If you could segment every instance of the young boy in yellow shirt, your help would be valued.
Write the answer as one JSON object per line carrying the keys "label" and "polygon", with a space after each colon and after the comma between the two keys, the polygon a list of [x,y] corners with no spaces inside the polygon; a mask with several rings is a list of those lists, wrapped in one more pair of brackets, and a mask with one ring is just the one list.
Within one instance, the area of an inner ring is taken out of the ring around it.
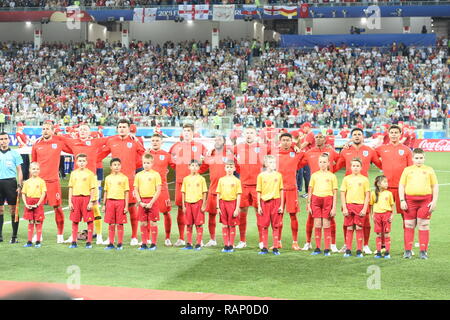
{"label": "young boy in yellow shirt", "polygon": [[239,205],[242,192],[242,188],[240,180],[234,176],[235,164],[233,160],[227,161],[225,166],[226,176],[222,177],[218,180],[217,191],[217,211],[220,215],[220,221],[223,225],[222,232],[223,233],[224,245],[222,252],[234,252],[234,243],[236,232],[236,227],[239,223],[239,214],[240,212]]}
{"label": "young boy in yellow shirt", "polygon": [[28,228],[28,241],[23,247],[31,247],[34,230],[36,226],[36,236],[35,248],[41,248],[41,242],[42,228],[45,217],[43,203],[45,199],[47,188],[44,180],[39,177],[40,167],[37,162],[32,162],[30,165],[30,178],[24,182],[23,187],[21,191],[24,204],[24,219],[29,221]]}
{"label": "young boy in yellow shirt", "polygon": [[341,185],[341,196],[342,210],[344,217],[344,226],[347,228],[346,233],[346,251],[343,257],[348,257],[352,256],[352,251],[351,253],[354,229],[356,230],[357,248],[356,257],[361,258],[363,257],[362,250],[364,235],[363,228],[365,221],[365,217],[369,203],[370,197],[370,187],[368,178],[361,174],[362,162],[360,158],[353,158],[351,162],[351,168],[352,174],[345,176]]}
{"label": "young boy in yellow shirt", "polygon": [[114,250],[115,230],[117,224],[118,238],[118,244],[116,250],[123,250],[124,224],[126,224],[127,220],[129,193],[130,188],[128,177],[121,172],[121,160],[118,158],[113,158],[110,163],[112,173],[106,177],[105,181],[102,211],[105,213],[105,222],[109,224],[109,240],[110,244],[104,250]]}
{"label": "young boy in yellow shirt", "polygon": [[184,215],[184,218],[187,229],[187,246],[181,249],[187,250],[194,249],[192,246],[193,226],[195,224],[197,233],[197,237],[196,241],[195,250],[201,250],[201,246],[204,220],[204,213],[206,209],[206,199],[208,191],[205,178],[199,174],[200,164],[197,160],[191,160],[190,165],[189,163],[190,174],[183,179],[181,190],[182,194],[182,207]]}
{"label": "young boy in yellow shirt", "polygon": [[329,167],[330,163],[328,154],[322,154],[319,158],[319,170],[312,174],[309,186],[307,212],[312,215],[314,219],[315,230],[316,248],[311,255],[317,255],[321,254],[321,245],[322,227],[324,231],[324,256],[330,256],[331,234],[330,224],[332,219],[336,214],[336,207],[338,183],[335,175],[329,171]]}
{"label": "young boy in yellow shirt", "polygon": [[272,155],[268,155],[264,157],[264,163],[266,170],[257,176],[257,187],[256,185],[258,207],[257,216],[257,223],[260,233],[260,238],[263,243],[263,247],[259,253],[260,254],[268,254],[268,229],[270,225],[272,225],[273,235],[273,255],[280,255],[279,248],[279,229],[282,221],[284,205],[283,192],[283,183],[281,173],[275,171],[276,167],[276,158]]}
{"label": "young boy in yellow shirt", "polygon": [[[149,250],[153,251],[156,250],[157,237],[158,233],[157,221],[159,221],[159,214],[158,199],[161,193],[161,185],[162,183],[160,174],[152,169],[154,159],[152,155],[147,153],[142,156],[143,169],[145,169],[137,174],[136,174],[134,182],[134,191],[138,206],[138,214],[141,224],[142,244],[139,250]],[[151,234],[151,244],[149,248],[146,246],[149,239],[149,234]]]}
{"label": "young boy in yellow shirt", "polygon": [[87,164],[87,155],[82,153],[81,153],[76,156],[76,160],[78,169],[72,171],[68,185],[69,189],[68,199],[69,201],[70,219],[72,222],[72,242],[69,248],[77,248],[78,226],[82,219],[87,223],[88,235],[86,244],[86,248],[88,249],[92,248],[93,227],[94,215],[92,209],[93,206],[96,202],[96,195],[97,181],[96,176],[93,172],[86,168]]}
{"label": "young boy in yellow shirt", "polygon": [[399,184],[399,196],[401,204],[401,209],[405,210],[404,217],[405,228],[404,229],[404,243],[405,249],[404,258],[410,259],[412,255],[412,245],[414,241],[414,232],[416,225],[418,225],[419,235],[420,252],[419,257],[422,259],[428,259],[429,232],[431,215],[436,208],[439,191],[438,181],[434,169],[424,164],[425,160],[425,154],[422,149],[417,148],[413,150],[413,165],[405,168],[401,176]]}

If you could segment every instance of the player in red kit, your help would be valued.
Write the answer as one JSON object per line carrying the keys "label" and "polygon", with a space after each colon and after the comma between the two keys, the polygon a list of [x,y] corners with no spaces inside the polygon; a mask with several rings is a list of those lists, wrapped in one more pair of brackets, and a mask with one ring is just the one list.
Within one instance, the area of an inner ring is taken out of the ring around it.
{"label": "player in red kit", "polygon": [[335,138],[333,129],[328,129],[326,132],[326,144],[332,147],[333,149],[335,146]]}
{"label": "player in red kit", "polygon": [[[299,131],[298,147],[305,152],[314,147],[315,147],[315,139],[314,134],[312,131],[312,126],[308,121],[302,124],[301,128],[304,133],[304,138],[301,137],[301,131]],[[305,183],[305,192],[302,196],[302,198],[307,198],[308,194],[309,183],[311,175],[311,169],[307,163],[300,171],[300,173],[297,177],[297,181],[299,182],[301,191],[302,180],[304,179]]]}
{"label": "player in red kit", "polygon": [[[70,150],[66,144],[59,139],[54,138],[53,124],[50,122],[45,122],[42,128],[42,139],[40,139],[33,145],[31,154],[32,162],[38,162],[40,166],[41,170],[40,176],[46,183],[47,192],[46,197],[46,203],[54,208],[55,214],[55,220],[57,227],[57,243],[64,243],[64,214],[61,205],[61,190],[59,174],[60,156],[62,151],[68,152]],[[41,241],[41,239],[36,240]]]}
{"label": "player in red kit", "polygon": [[[315,146],[306,152],[302,160],[302,166],[310,166],[311,174],[320,170],[319,163],[319,158],[323,153],[327,153],[329,155],[330,169],[331,172],[334,172],[334,167],[335,163],[338,159],[338,155],[336,151],[331,147],[325,144],[326,139],[320,131],[315,137]],[[306,242],[302,250],[312,250],[311,240],[312,234],[314,227],[314,220],[312,215],[308,214],[306,225]],[[332,252],[337,252],[338,250],[336,247],[336,226],[334,217],[330,220],[331,234],[331,248]]]}
{"label": "player in red kit", "polygon": [[133,190],[135,176],[138,162],[137,158],[141,157],[145,153],[145,149],[143,145],[133,137],[130,136],[130,122],[126,119],[122,119],[118,121],[117,130],[118,135],[109,138],[105,146],[102,151],[103,154],[107,154],[111,153],[112,158],[119,158],[121,161],[121,172],[128,177],[130,190],[129,194],[128,211],[130,215],[130,219],[132,230],[131,242],[130,245],[138,245],[139,243],[137,237],[139,219],[138,221],[138,212],[135,205],[136,201]]}
{"label": "player in red kit", "polygon": [[241,137],[243,133],[241,128],[241,124],[238,123],[234,125],[234,129],[232,130],[230,134],[230,138],[233,144],[233,145],[237,145],[236,144],[237,139]]}
{"label": "player in red kit", "polygon": [[246,232],[248,207],[253,206],[256,212],[258,206],[257,199],[256,185],[258,173],[261,173],[264,161],[264,156],[268,154],[268,149],[266,145],[258,143],[256,140],[257,135],[255,127],[250,126],[244,129],[245,142],[239,144],[234,147],[234,152],[237,172],[240,174],[240,178],[242,185],[242,192],[240,206],[240,222],[239,227],[240,237],[240,241],[236,248],[238,249],[246,247]]}
{"label": "player in red kit", "polygon": [[[285,206],[285,210],[289,213],[291,222],[292,240],[292,250],[300,250],[298,243],[298,227],[297,212],[299,212],[298,199],[298,194],[296,176],[297,171],[300,167],[305,152],[300,152],[296,153],[293,147],[293,141],[291,133],[283,133],[280,137],[280,147],[277,148],[271,151],[271,154],[275,156],[277,165],[276,170],[282,174],[283,182],[283,190]],[[280,238],[279,248],[281,248],[281,243],[282,225],[281,223],[279,231],[279,240]]]}
{"label": "player in red kit", "polygon": [[208,225],[210,236],[210,240],[205,245],[205,247],[213,246],[217,246],[216,237],[216,226],[217,204],[217,188],[219,179],[226,175],[225,167],[227,162],[234,159],[233,151],[230,146],[226,145],[225,137],[221,135],[216,135],[215,140],[214,149],[206,156],[202,168],[202,172],[209,168],[210,181],[210,185],[208,193],[207,204],[206,210],[209,214]]}
{"label": "player in red kit", "polygon": [[167,179],[167,174],[169,170],[169,167],[172,162],[171,154],[167,152],[162,149],[162,137],[158,134],[155,133],[151,138],[151,148],[146,151],[153,156],[153,165],[152,169],[160,174],[162,183],[160,196],[158,198],[159,211],[163,214],[164,218],[165,236],[165,246],[172,246],[170,235],[172,222],[170,213],[171,209],[171,203],[168,186]]}
{"label": "player in red kit", "polygon": [[[182,205],[182,194],[181,190],[183,179],[190,174],[189,164],[191,163],[191,160],[196,160],[201,163],[206,153],[207,149],[202,143],[194,141],[194,126],[191,124],[184,124],[182,134],[183,141],[174,144],[169,151],[171,155],[172,159],[171,167],[175,169],[176,176],[175,202],[178,207],[178,213],[177,220],[179,232],[179,238],[175,244],[175,246],[183,246],[186,244],[184,240],[185,222],[185,218]],[[199,174],[204,173],[200,169]]]}
{"label": "player in red kit", "polygon": [[340,134],[341,138],[345,139],[346,138],[347,138],[350,132],[348,129],[348,125],[344,125],[342,130],[341,130],[339,134]]}
{"label": "player in red kit", "polygon": [[[359,128],[354,128],[351,132],[351,142],[352,142],[348,148],[344,148],[339,155],[339,158],[335,166],[335,172],[336,172],[345,167],[346,169],[346,176],[352,174],[351,167],[352,159],[357,158],[361,159],[362,163],[362,168],[360,173],[368,178],[368,174],[371,163],[375,164],[378,168],[382,169],[382,164],[375,150],[368,146],[364,145],[364,137],[363,130]],[[363,250],[367,255],[372,253],[368,245],[370,238],[370,232],[371,228],[370,223],[370,205],[368,208],[368,212],[365,216],[365,219],[363,227],[364,235],[364,245]],[[340,251],[345,253],[346,249],[345,243],[344,246]],[[344,241],[346,236],[346,228],[344,225]]]}
{"label": "player in red kit", "polygon": [[[137,127],[135,124],[131,124],[130,127],[130,133],[135,136],[136,140],[137,140],[142,144],[140,145],[144,146],[144,141],[142,137],[143,136],[137,136]],[[136,163],[137,170],[142,170],[142,158],[138,158],[137,161],[137,165]]]}
{"label": "player in red kit", "polygon": [[263,123],[265,123],[266,127],[260,130],[259,133],[260,141],[268,145],[273,146],[276,144],[277,140],[277,136],[280,132],[280,129],[274,127],[274,123],[270,120],[267,120]]}
{"label": "player in red kit", "polygon": [[396,125],[392,125],[388,131],[389,133],[390,143],[376,148],[377,155],[380,159],[382,163],[382,169],[384,174],[388,180],[388,190],[392,192],[396,206],[397,213],[402,214],[402,219],[404,213],[400,205],[398,189],[400,178],[404,169],[413,164],[412,159],[412,153],[410,149],[404,145],[399,143],[400,138],[402,133],[400,127]]}

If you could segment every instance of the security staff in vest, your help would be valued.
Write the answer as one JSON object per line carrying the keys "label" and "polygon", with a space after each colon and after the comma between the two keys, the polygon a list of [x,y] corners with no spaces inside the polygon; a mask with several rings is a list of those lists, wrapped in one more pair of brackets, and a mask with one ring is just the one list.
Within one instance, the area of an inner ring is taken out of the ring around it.
{"label": "security staff in vest", "polygon": [[3,242],[2,232],[4,217],[4,204],[6,200],[10,208],[12,227],[12,231],[13,231],[10,243],[17,243],[17,235],[19,224],[19,222],[15,222],[15,211],[17,203],[17,196],[21,191],[23,179],[21,165],[23,160],[19,153],[9,148],[10,138],[6,132],[1,132],[0,135],[0,242]]}

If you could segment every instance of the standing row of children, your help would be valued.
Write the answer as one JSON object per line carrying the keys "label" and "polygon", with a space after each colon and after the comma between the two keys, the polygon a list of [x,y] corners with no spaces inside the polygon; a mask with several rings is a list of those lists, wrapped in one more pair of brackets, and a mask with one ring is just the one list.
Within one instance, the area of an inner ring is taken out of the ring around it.
{"label": "standing row of children", "polygon": [[[388,182],[386,176],[378,176],[375,180],[375,191],[371,192],[368,178],[360,174],[363,165],[359,158],[354,158],[351,163],[352,174],[344,177],[341,187],[341,207],[344,218],[346,249],[344,257],[352,256],[353,236],[356,232],[356,257],[362,257],[363,233],[364,218],[370,208],[375,227],[377,252],[374,258],[382,258],[381,249],[385,246],[384,259],[390,259],[390,234],[394,204],[393,194],[388,190]],[[403,210],[408,210],[404,217],[405,223],[405,258],[410,258],[411,246],[414,240],[414,229],[417,223],[419,228],[420,257],[426,260],[429,237],[429,220],[437,202],[438,192],[437,178],[432,168],[424,165],[424,153],[422,149],[414,149],[413,154],[414,165],[405,169],[400,180],[399,196]],[[264,158],[265,170],[257,176],[257,222],[259,235],[262,242],[262,248],[259,254],[268,254],[268,230],[272,225],[273,237],[273,254],[280,255],[278,246],[284,208],[282,175],[276,171],[276,157],[269,155]],[[324,235],[324,256],[330,256],[331,232],[330,226],[331,218],[336,215],[338,183],[335,175],[329,171],[329,155],[325,153],[318,158],[320,170],[312,174],[306,211],[314,217],[316,248],[312,255],[322,254],[322,228]],[[153,168],[153,155],[146,153],[143,157],[143,170],[136,175],[134,185],[141,227],[142,243],[138,250],[156,250],[158,231],[159,211],[156,203],[161,191],[161,177]],[[91,208],[98,200],[97,182],[94,173],[87,169],[87,156],[79,153],[76,158],[78,169],[72,172],[69,182],[69,205],[73,241],[69,248],[77,248],[78,225],[82,220],[88,224],[88,233],[86,248],[92,248],[93,226],[94,216]],[[102,209],[105,214],[105,222],[109,224],[109,244],[104,250],[123,249],[124,224],[127,224],[128,194],[130,189],[128,179],[121,171],[121,160],[114,157],[110,162],[112,172],[105,180],[103,203]],[[189,164],[190,174],[184,178],[182,186],[182,205],[187,227],[187,244],[184,250],[201,250],[206,198],[208,191],[205,178],[199,174],[200,162],[193,160]],[[217,208],[223,228],[224,247],[221,252],[233,252],[236,228],[239,223],[239,206],[242,189],[240,180],[234,176],[235,165],[232,160],[227,162],[225,167],[226,175],[219,179],[217,189]],[[29,220],[27,248],[33,245],[31,241],[35,226],[40,240],[44,218],[43,202],[46,194],[45,182],[39,176],[39,165],[33,162],[30,167],[31,178],[25,182],[22,191],[22,196],[24,203],[24,219]],[[196,227],[197,235],[195,247],[192,242],[194,224]],[[118,237],[117,247],[114,246],[116,229]],[[40,242],[36,242],[36,247],[41,247]]]}

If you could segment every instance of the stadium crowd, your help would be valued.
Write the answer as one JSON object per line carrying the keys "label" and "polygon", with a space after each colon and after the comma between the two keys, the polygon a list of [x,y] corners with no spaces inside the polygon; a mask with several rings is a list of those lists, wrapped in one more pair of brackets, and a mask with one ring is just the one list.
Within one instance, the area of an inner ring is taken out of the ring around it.
{"label": "stadium crowd", "polygon": [[279,127],[297,127],[305,121],[332,127],[341,127],[345,124],[351,126],[361,122],[367,128],[384,123],[396,123],[403,121],[428,129],[431,122],[445,122],[447,116],[449,96],[448,68],[446,44],[444,39],[441,46],[425,48],[406,47],[394,44],[389,50],[342,47],[316,48],[309,52],[274,48],[263,52],[260,59],[248,70],[248,82],[240,89],[246,94],[245,99],[238,101],[234,123],[251,124],[262,127],[264,119],[270,119]]}
{"label": "stadium crowd", "polygon": [[225,110],[231,107],[232,98],[245,74],[249,51],[245,41],[242,46],[235,42],[222,42],[222,49],[212,51],[210,43],[188,41],[177,44],[168,41],[162,45],[145,42],[132,42],[129,49],[121,48],[119,44],[100,41],[93,43],[65,44],[44,45],[40,50],[34,51],[31,44],[3,43],[0,72],[0,107],[6,116],[14,114],[16,122],[34,120],[41,124],[47,119],[62,118],[65,124],[71,123],[88,122],[98,124],[114,124],[117,119],[125,116],[133,119],[138,124],[143,117],[150,115],[172,116],[173,121],[172,125],[183,117],[206,117],[210,115],[222,115]]}

